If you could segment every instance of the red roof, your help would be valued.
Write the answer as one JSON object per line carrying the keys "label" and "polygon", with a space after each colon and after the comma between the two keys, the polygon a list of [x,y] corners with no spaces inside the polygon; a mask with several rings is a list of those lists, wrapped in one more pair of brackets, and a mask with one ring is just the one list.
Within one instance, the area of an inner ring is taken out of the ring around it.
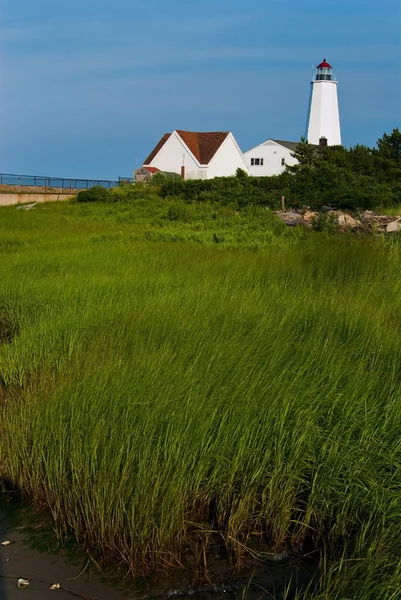
{"label": "red roof", "polygon": [[318,65],[317,68],[330,68],[331,70],[332,66],[327,62],[326,63],[326,59],[323,59],[323,62]]}
{"label": "red roof", "polygon": [[229,132],[193,132],[177,130],[177,132],[188,148],[196,158],[201,165],[207,165],[209,163],[229,134]]}
{"label": "red roof", "polygon": [[142,167],[151,173],[154,174],[158,172],[161,172],[160,169],[159,169],[155,167],[145,165]]}

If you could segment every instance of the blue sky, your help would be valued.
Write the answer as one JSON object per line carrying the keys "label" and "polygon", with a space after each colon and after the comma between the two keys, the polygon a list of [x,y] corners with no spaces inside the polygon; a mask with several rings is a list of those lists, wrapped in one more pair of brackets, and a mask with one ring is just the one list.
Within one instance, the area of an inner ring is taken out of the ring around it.
{"label": "blue sky", "polygon": [[401,2],[397,0],[253,0],[247,3],[236,0],[155,0],[151,3],[127,0],[3,0],[0,9],[0,65],[2,77],[0,100],[0,172],[95,178],[114,178],[128,175],[142,162],[164,132],[176,129],[203,130],[232,130],[243,151],[269,138],[296,140],[304,133],[312,68],[325,57],[332,64],[339,83],[340,115],[344,145],[366,144],[373,146],[384,131],[389,132],[401,123]]}

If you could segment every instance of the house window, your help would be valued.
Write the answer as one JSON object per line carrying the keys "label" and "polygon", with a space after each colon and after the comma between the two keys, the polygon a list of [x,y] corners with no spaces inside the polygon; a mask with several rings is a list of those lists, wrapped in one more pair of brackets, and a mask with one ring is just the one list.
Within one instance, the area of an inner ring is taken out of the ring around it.
{"label": "house window", "polygon": [[286,162],[285,164],[285,158],[282,158],[281,161],[281,165],[284,166],[285,166]]}
{"label": "house window", "polygon": [[264,162],[264,159],[262,158],[251,158],[251,166],[263,166]]}

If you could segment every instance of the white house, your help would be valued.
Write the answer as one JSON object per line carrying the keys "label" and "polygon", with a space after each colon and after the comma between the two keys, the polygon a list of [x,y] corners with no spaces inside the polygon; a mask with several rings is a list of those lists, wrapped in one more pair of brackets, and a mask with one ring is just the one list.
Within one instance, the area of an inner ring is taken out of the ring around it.
{"label": "white house", "polygon": [[269,139],[261,144],[244,153],[244,157],[248,168],[249,174],[253,176],[269,176],[281,174],[285,169],[286,165],[294,165],[298,161],[291,155],[295,152],[298,142],[292,142]]}
{"label": "white house", "polygon": [[179,173],[186,179],[208,179],[216,177],[234,175],[238,168],[249,172],[244,156],[231,132],[193,132],[176,130],[172,133],[166,133],[161,139],[142,165],[144,169],[156,168],[162,171]]}

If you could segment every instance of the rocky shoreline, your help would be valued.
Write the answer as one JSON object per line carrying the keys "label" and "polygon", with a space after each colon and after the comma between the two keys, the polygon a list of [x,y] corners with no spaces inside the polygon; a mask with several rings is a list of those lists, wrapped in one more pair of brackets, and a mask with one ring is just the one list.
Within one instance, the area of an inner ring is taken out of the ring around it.
{"label": "rocky shoreline", "polygon": [[353,215],[347,212],[338,210],[329,206],[322,206],[319,211],[313,211],[306,206],[300,209],[291,209],[287,211],[274,211],[274,214],[289,227],[302,226],[312,229],[336,229],[343,232],[352,230],[370,233],[387,233],[392,234],[401,232],[401,214],[396,216],[384,215],[369,210]]}

